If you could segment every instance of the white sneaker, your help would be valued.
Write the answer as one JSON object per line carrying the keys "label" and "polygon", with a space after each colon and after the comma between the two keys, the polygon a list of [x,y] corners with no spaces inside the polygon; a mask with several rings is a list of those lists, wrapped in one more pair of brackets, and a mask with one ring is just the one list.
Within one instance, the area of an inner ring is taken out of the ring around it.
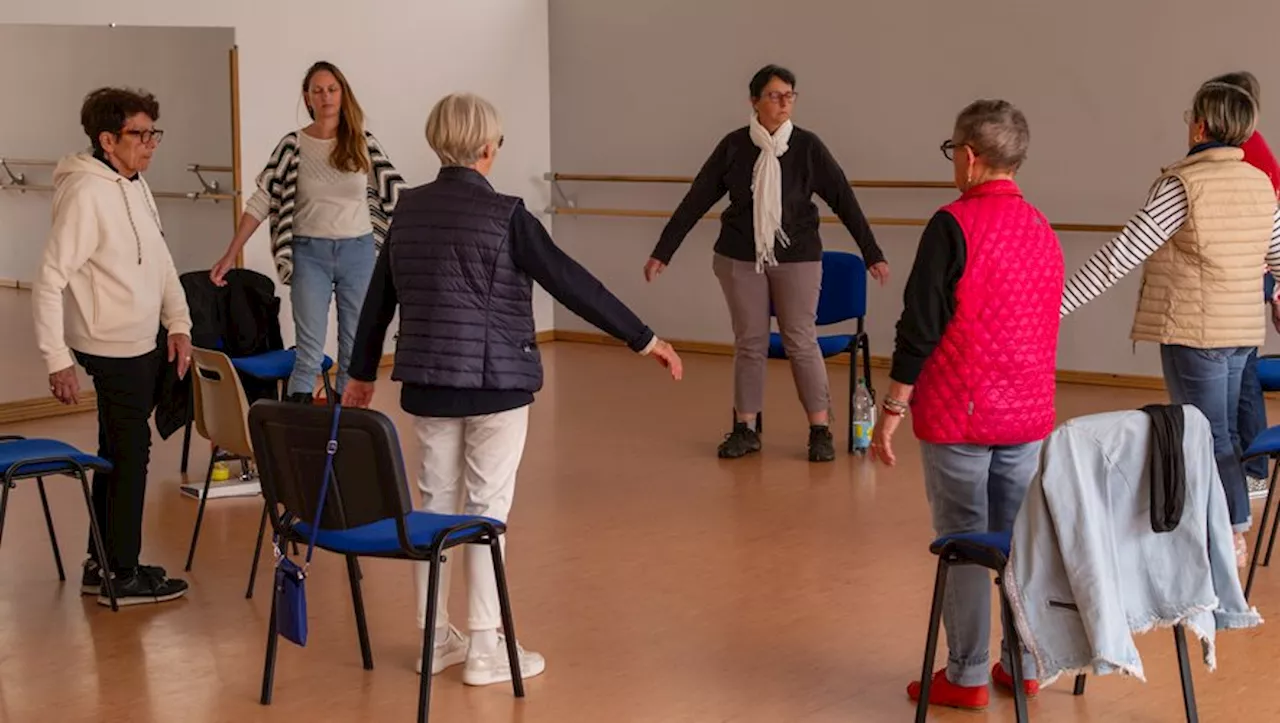
{"label": "white sneaker", "polygon": [[[463,683],[470,686],[483,686],[510,681],[512,677],[504,635],[499,634],[499,646],[491,653],[480,655],[468,655],[462,674]],[[522,678],[526,680],[544,673],[546,665],[545,660],[541,654],[525,650],[517,644]]]}
{"label": "white sneaker", "polygon": [[1250,499],[1256,499],[1265,498],[1268,492],[1269,484],[1268,480],[1251,477],[1247,477],[1247,487]]}
{"label": "white sneaker", "polygon": [[[448,631],[443,640],[436,640],[433,657],[432,674],[436,675],[448,668],[466,662],[469,640],[450,624]],[[420,656],[417,661],[415,669],[417,673],[422,674],[422,660]]]}

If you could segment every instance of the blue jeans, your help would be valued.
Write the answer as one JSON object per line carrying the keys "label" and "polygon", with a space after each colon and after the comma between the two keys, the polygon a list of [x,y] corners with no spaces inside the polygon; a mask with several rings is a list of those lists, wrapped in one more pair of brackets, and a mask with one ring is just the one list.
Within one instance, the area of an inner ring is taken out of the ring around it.
{"label": "blue jeans", "polygon": [[[1267,427],[1267,414],[1263,390],[1257,372],[1258,356],[1256,347],[1250,351],[1243,371],[1237,423],[1240,449],[1247,450],[1253,442]],[[1245,463],[1245,475],[1259,479],[1266,479],[1268,475],[1268,457],[1259,457]]]}
{"label": "blue jeans", "polygon": [[[1039,466],[1041,442],[1003,447],[968,445],[938,445],[921,442],[925,487],[931,509],[934,530],[938,536],[967,532],[1011,531],[1027,489]],[[974,566],[957,566],[950,568],[943,605],[943,619],[949,652],[946,678],[957,686],[985,686],[990,678],[989,661],[992,581],[988,570]],[[1023,650],[1022,666],[1025,679],[1034,680],[1037,673],[1032,656]],[[1007,650],[1002,642],[1001,662],[1006,672],[1011,670]]]}
{"label": "blue jeans", "polygon": [[1173,404],[1193,404],[1206,416],[1212,428],[1215,455],[1234,531],[1243,532],[1249,528],[1250,512],[1248,492],[1241,460],[1238,420],[1243,372],[1252,347],[1201,349],[1163,344],[1161,352],[1165,382]]}
{"label": "blue jeans", "polygon": [[331,299],[336,295],[338,331],[338,372],[335,390],[340,397],[345,388],[355,335],[362,306],[371,279],[376,258],[374,237],[370,234],[354,239],[326,239],[299,237],[293,239],[293,273],[291,283],[291,299],[296,332],[296,362],[287,386],[288,394],[312,393],[322,366]]}

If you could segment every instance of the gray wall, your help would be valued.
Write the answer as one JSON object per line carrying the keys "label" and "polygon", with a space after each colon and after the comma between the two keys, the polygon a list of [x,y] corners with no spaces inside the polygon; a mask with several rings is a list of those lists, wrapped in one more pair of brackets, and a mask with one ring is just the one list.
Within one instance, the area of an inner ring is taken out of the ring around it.
{"label": "gray wall", "polygon": [[[160,28],[0,24],[0,66],[16,70],[6,74],[6,121],[0,125],[0,157],[55,160],[89,145],[79,121],[80,104],[88,91],[103,85],[139,86],[155,94],[160,102],[159,127],[167,131],[146,178],[154,191],[200,191],[198,179],[185,170],[188,163],[231,166],[232,144],[229,50],[236,42],[231,28]],[[221,256],[234,229],[232,204],[158,199],[157,206],[178,272],[208,267]],[[51,192],[14,193],[0,192],[0,278],[33,281],[50,228]],[[0,370],[0,402],[41,397],[47,389],[44,365],[35,346],[29,291],[6,290],[0,294],[0,330],[11,350]],[[35,185],[51,185],[52,167],[13,167]],[[233,183],[230,173],[206,175],[229,193]]]}
{"label": "gray wall", "polygon": [[[1139,208],[1160,168],[1186,152],[1182,114],[1199,82],[1216,73],[1243,67],[1257,73],[1264,87],[1262,132],[1280,142],[1280,111],[1267,116],[1268,98],[1280,96],[1274,53],[1280,6],[1266,0],[1227,0],[1210,11],[1191,1],[1032,3],[1004,0],[958,5],[952,2],[860,3],[796,0],[782,4],[760,0],[651,0],[639,3],[592,0],[550,0],[553,168],[563,172],[694,174],[723,134],[746,123],[749,110],[746,86],[752,72],[769,61],[786,65],[798,74],[796,123],[819,133],[851,178],[950,180],[950,165],[938,152],[958,110],[976,97],[1005,97],[1027,112],[1032,131],[1031,156],[1019,179],[1030,200],[1057,222],[1122,224]],[[709,265],[717,223],[700,223],[657,284],[645,285],[640,271],[665,222],[661,219],[561,218],[553,224],[558,243],[592,269],[662,336],[703,341],[731,342],[727,312]],[[1137,274],[1064,322],[1058,367],[1062,369],[1159,375],[1158,356],[1149,344],[1134,349],[1127,337],[1137,290]],[[892,265],[893,281],[870,295],[873,353],[888,355],[920,229],[879,227],[874,230]],[[672,210],[686,188],[612,184],[563,184],[579,205]],[[859,191],[867,215],[927,217],[956,193],[951,191]],[[1110,237],[1102,234],[1060,234],[1070,274]],[[841,226],[823,225],[828,248],[854,250],[852,240]],[[582,320],[558,306],[556,328],[588,329]]]}

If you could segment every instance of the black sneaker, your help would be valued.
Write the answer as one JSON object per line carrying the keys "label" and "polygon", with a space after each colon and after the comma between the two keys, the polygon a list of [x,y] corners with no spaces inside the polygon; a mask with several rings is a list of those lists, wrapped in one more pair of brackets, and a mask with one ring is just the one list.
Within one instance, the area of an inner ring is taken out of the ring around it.
{"label": "black sneaker", "polygon": [[809,461],[814,462],[829,462],[835,460],[835,451],[832,433],[827,425],[811,425],[809,437]]}
{"label": "black sneaker", "polygon": [[718,456],[723,459],[739,458],[751,453],[759,451],[762,447],[759,434],[746,423],[739,421],[734,424],[733,429],[718,447]]}
{"label": "black sneaker", "polygon": [[[83,595],[98,595],[102,592],[101,587],[102,578],[100,565],[94,559],[87,559],[84,564],[81,591]],[[167,575],[165,568],[153,566],[140,566],[143,568],[152,571],[162,577]]]}
{"label": "black sneaker", "polygon": [[[162,603],[182,597],[187,591],[188,585],[184,580],[167,578],[159,569],[154,567],[141,566],[125,573],[115,573],[113,585],[117,603],[121,607],[134,605]],[[104,587],[99,593],[98,600],[99,605],[109,606],[111,602]]]}

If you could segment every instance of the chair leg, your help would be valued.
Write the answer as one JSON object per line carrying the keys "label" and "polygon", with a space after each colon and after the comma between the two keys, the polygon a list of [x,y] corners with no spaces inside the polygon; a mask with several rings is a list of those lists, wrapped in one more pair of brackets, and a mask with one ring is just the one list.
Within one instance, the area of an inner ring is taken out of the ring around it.
{"label": "chair leg", "polygon": [[1280,527],[1280,510],[1273,516],[1271,530],[1267,547],[1267,551],[1262,564],[1265,567],[1269,567],[1277,538],[1277,532]]}
{"label": "chair leg", "polygon": [[190,419],[186,424],[184,430],[183,444],[181,457],[180,472],[183,476],[187,473],[188,467],[189,455],[193,423]]}
{"label": "chair leg", "polygon": [[[1269,485],[1268,494],[1264,502],[1264,506],[1258,533],[1251,556],[1248,573],[1243,593],[1247,602],[1249,598],[1256,574],[1262,544],[1262,540],[1272,509],[1272,502],[1275,494],[1277,483],[1277,478],[1280,474],[1280,464],[1275,464],[1273,468]],[[1276,511],[1279,516],[1280,511]]]}
{"label": "chair leg", "polygon": [[86,476],[81,472],[76,473],[81,482],[90,524],[91,535],[97,554],[101,572],[102,586],[106,591],[110,602],[111,610],[117,613],[119,609],[118,602],[115,592],[115,584],[100,528],[97,523],[90,485]]}
{"label": "chair leg", "polygon": [[7,502],[9,493],[14,484],[8,480],[0,481],[0,541],[2,541],[7,508]]}
{"label": "chair leg", "polygon": [[521,698],[525,696],[521,665],[519,659],[518,642],[514,626],[514,620],[505,571],[505,567],[499,535],[490,535],[490,547],[493,563],[507,650],[512,677],[514,697]]}
{"label": "chair leg", "polygon": [[435,645],[435,629],[438,610],[437,599],[440,581],[440,570],[441,556],[438,550],[433,550],[429,562],[429,578],[426,615],[422,656],[423,665],[420,675],[420,686],[418,716],[419,723],[428,723],[431,691],[433,654]]}
{"label": "chair leg", "polygon": [[199,504],[188,555],[184,569],[189,572],[191,570],[199,534],[211,484],[212,472],[219,456],[219,451],[216,446],[212,452],[204,486]]}
{"label": "chair leg", "polygon": [[253,595],[259,564],[263,542],[263,539],[268,519],[268,507],[264,504],[263,510],[258,531],[254,555],[246,591],[245,595],[246,599],[252,599]]}
{"label": "chair leg", "polygon": [[49,534],[52,550],[60,581],[65,582],[66,578],[54,527],[49,506],[45,487],[43,477],[37,477],[37,485],[40,496],[46,523]]}
{"label": "chair leg", "polygon": [[869,336],[863,331],[860,336],[860,341],[863,352],[862,357],[864,378],[865,378],[868,391],[874,404],[876,400],[876,394],[872,380],[871,357],[869,342]]}
{"label": "chair leg", "polygon": [[856,377],[858,350],[858,343],[855,339],[853,346],[850,349],[849,380],[849,390],[846,408],[847,424],[847,454],[853,454],[855,450],[854,437],[854,417],[853,410],[856,387]]}
{"label": "chair leg", "polygon": [[1073,695],[1080,696],[1085,693],[1086,683],[1087,677],[1085,673],[1081,673],[1076,676],[1073,691]]}
{"label": "chair leg", "polygon": [[1002,584],[998,583],[1000,590],[1000,604],[1005,638],[1008,642],[1010,665],[1011,669],[1010,673],[1013,681],[1013,695],[1015,703],[1015,720],[1019,723],[1025,723],[1028,719],[1024,672],[1022,666],[1022,644],[1018,634],[1010,605],[1008,601]]}
{"label": "chair leg", "polygon": [[271,609],[267,634],[267,640],[261,696],[260,701],[262,705],[270,705],[272,697],[278,638],[278,629],[276,596],[272,595]]}
{"label": "chair leg", "polygon": [[359,573],[355,556],[347,555],[346,557],[358,634],[363,662],[364,670],[373,670],[374,666],[373,662],[365,609],[363,602],[359,577]]}
{"label": "chair leg", "polygon": [[332,385],[328,371],[322,370],[321,374],[323,389],[325,390],[326,402],[330,405],[332,405],[339,401],[334,398],[335,393]]}
{"label": "chair leg", "polygon": [[1180,624],[1174,627],[1175,644],[1177,651],[1185,712],[1188,723],[1198,723],[1198,712],[1195,699],[1193,682],[1188,653],[1184,626]]}
{"label": "chair leg", "polygon": [[934,673],[933,669],[942,615],[947,576],[949,567],[946,561],[940,557],[937,568],[934,593],[929,621],[920,683],[921,687],[915,719],[915,723],[926,723],[932,681]]}

